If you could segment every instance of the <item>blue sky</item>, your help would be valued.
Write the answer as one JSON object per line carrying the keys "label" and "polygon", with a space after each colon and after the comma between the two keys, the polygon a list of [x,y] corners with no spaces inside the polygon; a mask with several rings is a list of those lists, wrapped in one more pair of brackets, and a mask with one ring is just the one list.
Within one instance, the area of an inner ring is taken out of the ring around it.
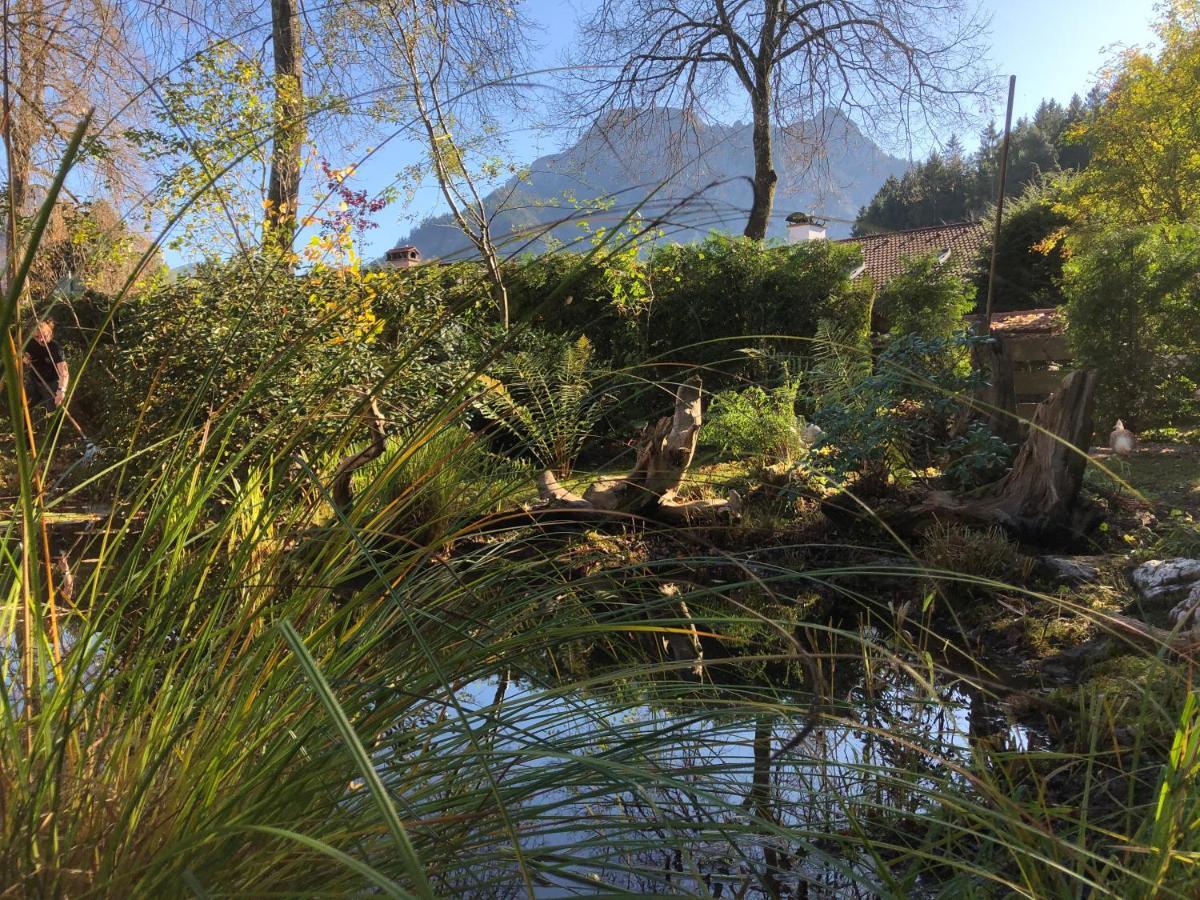
{"label": "blue sky", "polygon": [[[1117,46],[1146,45],[1153,41],[1154,0],[984,0],[985,9],[991,16],[991,61],[998,75],[1017,74],[1016,117],[1032,112],[1043,98],[1055,98],[1065,103],[1073,93],[1085,93]],[[539,49],[532,61],[535,68],[548,68],[561,64],[562,52],[572,41],[576,13],[593,5],[596,0],[527,0],[521,5],[538,30]],[[427,183],[408,202],[392,204],[377,215],[378,228],[363,235],[362,250],[366,259],[378,257],[423,217],[445,211],[437,186]],[[419,144],[394,138],[361,165],[351,186],[377,192],[393,182],[398,172],[421,156]],[[527,163],[542,154],[560,150],[563,136],[515,126],[510,130],[508,151],[517,163]],[[976,121],[964,121],[957,135],[972,150],[987,115]],[[1003,96],[996,96],[992,107],[998,124],[1003,120]],[[932,144],[912,147],[911,155],[922,157]],[[350,158],[330,161],[339,166],[359,160]],[[176,254],[168,253],[169,264],[182,262]],[[891,152],[904,156],[905,148],[886,147]],[[948,133],[936,136],[941,142],[950,137]]]}
{"label": "blue sky", "polygon": [[[1015,117],[1032,112],[1043,98],[1055,98],[1065,103],[1073,93],[1085,93],[1117,45],[1148,45],[1153,39],[1154,0],[986,0],[985,7],[992,17],[992,61],[998,74],[1017,74]],[[537,65],[554,66],[573,35],[574,15],[562,0],[529,0],[523,5],[531,19],[541,27]],[[412,222],[430,214],[443,211],[435,186],[424,186],[404,208],[390,207],[379,216],[380,227],[369,234],[365,249],[369,257],[379,255],[409,229]],[[384,152],[360,170],[362,186],[381,188],[403,165],[414,148],[397,146]],[[521,162],[529,162],[539,155],[559,149],[557,136],[518,130],[511,138],[510,151]],[[959,137],[971,149],[982,122],[964,122]],[[996,122],[1003,121],[1003,97],[997,96],[994,105]],[[569,5],[577,10],[589,6],[588,0]],[[917,147],[913,155],[923,155],[925,147]]]}

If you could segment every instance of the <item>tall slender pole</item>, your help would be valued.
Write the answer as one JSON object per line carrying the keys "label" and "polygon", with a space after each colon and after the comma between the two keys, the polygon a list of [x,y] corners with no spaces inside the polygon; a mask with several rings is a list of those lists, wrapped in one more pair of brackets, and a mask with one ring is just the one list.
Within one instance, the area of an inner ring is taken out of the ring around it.
{"label": "tall slender pole", "polygon": [[1011,74],[1009,84],[1007,107],[999,170],[999,181],[992,249],[985,312],[988,338],[992,336],[993,301],[996,273],[997,257],[1006,187],[1007,166],[1010,145],[1011,125],[1015,92],[1016,76]]}

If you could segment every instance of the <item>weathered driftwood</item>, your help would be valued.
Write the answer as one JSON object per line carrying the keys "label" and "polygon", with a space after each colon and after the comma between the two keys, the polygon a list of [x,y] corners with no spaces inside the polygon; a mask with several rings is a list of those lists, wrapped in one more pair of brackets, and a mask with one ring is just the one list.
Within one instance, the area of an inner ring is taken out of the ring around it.
{"label": "weathered driftwood", "polygon": [[1092,414],[1096,376],[1092,371],[1075,371],[1065,377],[1059,389],[1037,407],[1026,438],[1008,475],[985,497],[961,499],[937,492],[903,516],[908,526],[932,519],[953,519],[998,524],[1022,538],[1040,543],[1063,544],[1083,534],[1096,520],[1098,512],[1080,507],[1078,499],[1094,429]]}
{"label": "weathered driftwood", "polygon": [[1195,658],[1200,651],[1200,627],[1170,630],[1154,626],[1142,621],[1127,616],[1114,614],[1107,617],[1100,623],[1115,635],[1148,643],[1157,649],[1164,648],[1185,658]]}
{"label": "weathered driftwood", "polygon": [[371,440],[366,448],[345,458],[338,466],[333,475],[331,482],[331,494],[334,505],[344,511],[350,508],[353,499],[351,483],[353,473],[369,462],[382,455],[386,447],[386,435],[384,429],[384,420],[375,399],[372,399],[366,412],[367,427]]}
{"label": "weathered driftwood", "polygon": [[725,500],[712,499],[685,501],[677,500],[676,493],[693,458],[702,421],[701,381],[695,378],[680,385],[676,391],[674,414],[645,427],[639,440],[635,464],[630,473],[622,478],[605,479],[592,484],[580,495],[563,487],[551,471],[544,471],[539,479],[539,492],[548,509],[570,511],[573,517],[585,519],[622,516],[651,518],[678,526],[709,524],[736,519],[741,512],[741,500],[735,491]]}

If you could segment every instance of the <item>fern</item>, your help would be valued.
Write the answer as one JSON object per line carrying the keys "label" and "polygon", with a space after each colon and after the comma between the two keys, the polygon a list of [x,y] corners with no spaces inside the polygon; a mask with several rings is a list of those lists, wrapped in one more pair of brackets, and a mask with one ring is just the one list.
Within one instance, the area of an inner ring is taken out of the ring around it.
{"label": "fern", "polygon": [[594,392],[593,346],[585,335],[565,346],[555,355],[540,355],[525,351],[513,354],[497,364],[492,375],[479,375],[481,391],[476,403],[483,412],[520,441],[541,464],[562,476],[569,474],[602,412],[602,397]]}
{"label": "fern", "polygon": [[836,327],[829,319],[820,319],[817,324],[813,345],[812,360],[805,379],[807,391],[816,407],[847,404],[854,396],[859,385],[872,374],[871,355],[858,337],[849,329]]}

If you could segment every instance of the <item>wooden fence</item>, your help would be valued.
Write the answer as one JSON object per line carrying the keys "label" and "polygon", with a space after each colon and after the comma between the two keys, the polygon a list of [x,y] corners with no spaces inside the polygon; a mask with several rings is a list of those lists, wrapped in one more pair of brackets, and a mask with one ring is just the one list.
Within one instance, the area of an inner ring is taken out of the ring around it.
{"label": "wooden fence", "polygon": [[1014,363],[1014,385],[1017,403],[1017,413],[1024,418],[1030,417],[1038,404],[1059,387],[1064,377],[1072,371],[1071,363],[1073,359],[1065,338],[1061,333],[1026,333],[1001,335]]}

